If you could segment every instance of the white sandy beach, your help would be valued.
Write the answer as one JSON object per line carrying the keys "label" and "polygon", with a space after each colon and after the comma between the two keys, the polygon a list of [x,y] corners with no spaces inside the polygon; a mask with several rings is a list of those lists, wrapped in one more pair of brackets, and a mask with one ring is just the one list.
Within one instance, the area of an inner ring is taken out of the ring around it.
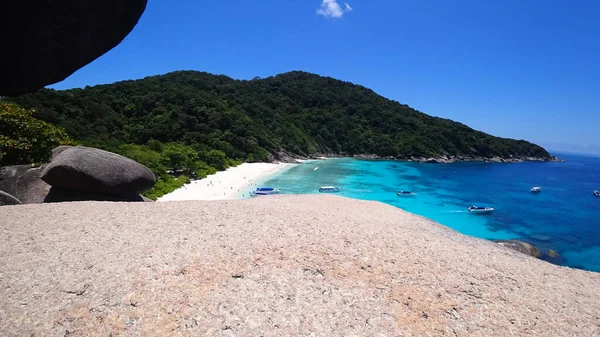
{"label": "white sandy beach", "polygon": [[181,188],[163,196],[157,199],[158,202],[173,201],[198,200],[213,200],[238,199],[248,195],[248,192],[256,187],[269,176],[276,173],[280,173],[285,170],[290,168],[295,164],[278,163],[280,164],[264,163],[244,163],[238,166],[229,168],[225,171],[221,171],[200,180],[195,180]]}

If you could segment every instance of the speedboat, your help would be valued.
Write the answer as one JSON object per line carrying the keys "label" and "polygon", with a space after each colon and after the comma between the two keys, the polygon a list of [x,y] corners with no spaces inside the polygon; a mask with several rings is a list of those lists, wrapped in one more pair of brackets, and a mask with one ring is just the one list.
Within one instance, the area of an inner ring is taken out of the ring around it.
{"label": "speedboat", "polygon": [[538,193],[542,191],[541,187],[533,187],[529,190],[533,193]]}
{"label": "speedboat", "polygon": [[319,188],[319,192],[324,193],[333,193],[338,192],[342,189],[340,187],[328,186],[323,186]]}
{"label": "speedboat", "polygon": [[600,196],[600,191],[596,190],[592,192],[594,193],[593,194],[596,196]]}
{"label": "speedboat", "polygon": [[484,207],[472,206],[467,209],[473,214],[478,214],[482,215],[491,214],[494,210],[494,208],[488,207]]}
{"label": "speedboat", "polygon": [[259,187],[250,193],[254,196],[263,195],[269,195],[276,194],[280,193],[280,190],[275,188],[269,187]]}
{"label": "speedboat", "polygon": [[407,191],[398,191],[397,194],[399,196],[415,196],[416,194],[415,192]]}

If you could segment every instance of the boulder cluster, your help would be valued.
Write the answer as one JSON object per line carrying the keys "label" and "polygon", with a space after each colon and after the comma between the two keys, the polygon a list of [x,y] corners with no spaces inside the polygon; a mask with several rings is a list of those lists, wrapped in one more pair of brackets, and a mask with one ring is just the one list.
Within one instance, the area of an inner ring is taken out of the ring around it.
{"label": "boulder cluster", "polygon": [[156,177],[150,169],[128,158],[103,150],[81,146],[72,147],[68,146],[62,146],[53,150],[51,162],[36,169],[26,165],[3,167],[0,171],[0,205],[11,205],[25,203],[59,202],[78,201],[149,201],[138,193],[150,189],[156,182]]}

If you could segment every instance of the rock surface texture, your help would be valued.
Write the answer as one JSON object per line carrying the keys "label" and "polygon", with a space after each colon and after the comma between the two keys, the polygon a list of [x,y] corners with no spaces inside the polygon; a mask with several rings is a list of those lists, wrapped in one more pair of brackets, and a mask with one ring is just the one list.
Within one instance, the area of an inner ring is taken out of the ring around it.
{"label": "rock surface texture", "polygon": [[48,335],[57,336],[141,336],[193,335],[227,336],[594,336],[600,333],[600,274],[559,267],[487,241],[468,237],[426,219],[380,203],[320,196],[279,196],[239,201],[132,203],[82,202],[78,203],[7,206],[0,210],[0,336]]}
{"label": "rock surface texture", "polygon": [[54,160],[55,158],[63,152],[69,149],[73,148],[73,146],[65,145],[61,145],[57,147],[53,149],[52,148],[51,154],[52,152],[50,161]]}
{"label": "rock surface texture", "polygon": [[521,252],[521,253],[535,257],[540,257],[541,253],[538,248],[533,245],[529,243],[517,240],[494,240],[493,242],[508,248]]}
{"label": "rock surface texture", "polygon": [[0,206],[11,205],[18,205],[23,203],[15,197],[1,190],[0,191]]}
{"label": "rock surface texture", "polygon": [[0,21],[0,32],[3,32],[3,45],[9,46],[9,51],[3,52],[2,61],[0,65],[0,95],[16,95],[26,93],[63,80],[77,70],[91,62],[119,44],[136,25],[146,6],[148,0],[66,0],[58,1],[44,0],[32,2],[19,0],[4,0],[0,9],[4,19]]}
{"label": "rock surface texture", "polygon": [[[150,188],[156,183],[156,177],[148,168],[132,160],[110,152],[92,148],[82,147],[59,146],[52,151],[52,162],[33,169],[30,165],[7,166],[0,168],[0,190],[13,197],[24,204],[49,202],[92,201],[133,201],[140,202],[152,200],[143,197],[137,193]],[[8,198],[0,198],[0,205],[11,204]]]}
{"label": "rock surface texture", "polygon": [[128,194],[149,189],[156,183],[156,177],[150,169],[128,158],[99,149],[77,146],[60,152],[42,172],[41,179],[53,187],[83,191],[99,194],[117,195]]}
{"label": "rock surface texture", "polygon": [[44,170],[45,165],[38,167],[32,167],[29,165],[19,165],[15,166],[10,166],[0,167],[0,190],[7,192],[15,197],[25,204],[36,203],[42,203],[51,188],[52,187],[40,179],[40,173]]}

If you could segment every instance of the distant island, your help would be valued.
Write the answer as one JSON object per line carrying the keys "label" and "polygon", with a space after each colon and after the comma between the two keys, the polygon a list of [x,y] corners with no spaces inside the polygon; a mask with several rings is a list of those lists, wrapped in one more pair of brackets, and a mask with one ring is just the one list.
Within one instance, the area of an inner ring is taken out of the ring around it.
{"label": "distant island", "polygon": [[193,71],[177,71],[168,74],[90,87],[60,91],[48,89],[17,97],[7,97],[3,100],[31,112],[32,117],[63,130],[76,143],[100,148],[125,155],[149,167],[162,180],[169,180],[168,175],[203,176],[242,162],[284,161],[321,156],[343,156],[374,159],[382,158],[426,162],[481,161],[514,162],[528,160],[549,161],[558,160],[541,147],[526,141],[495,137],[450,120],[427,115],[408,106],[385,98],[362,86],[305,72],[295,71],[263,79],[237,80],[225,76]]}

